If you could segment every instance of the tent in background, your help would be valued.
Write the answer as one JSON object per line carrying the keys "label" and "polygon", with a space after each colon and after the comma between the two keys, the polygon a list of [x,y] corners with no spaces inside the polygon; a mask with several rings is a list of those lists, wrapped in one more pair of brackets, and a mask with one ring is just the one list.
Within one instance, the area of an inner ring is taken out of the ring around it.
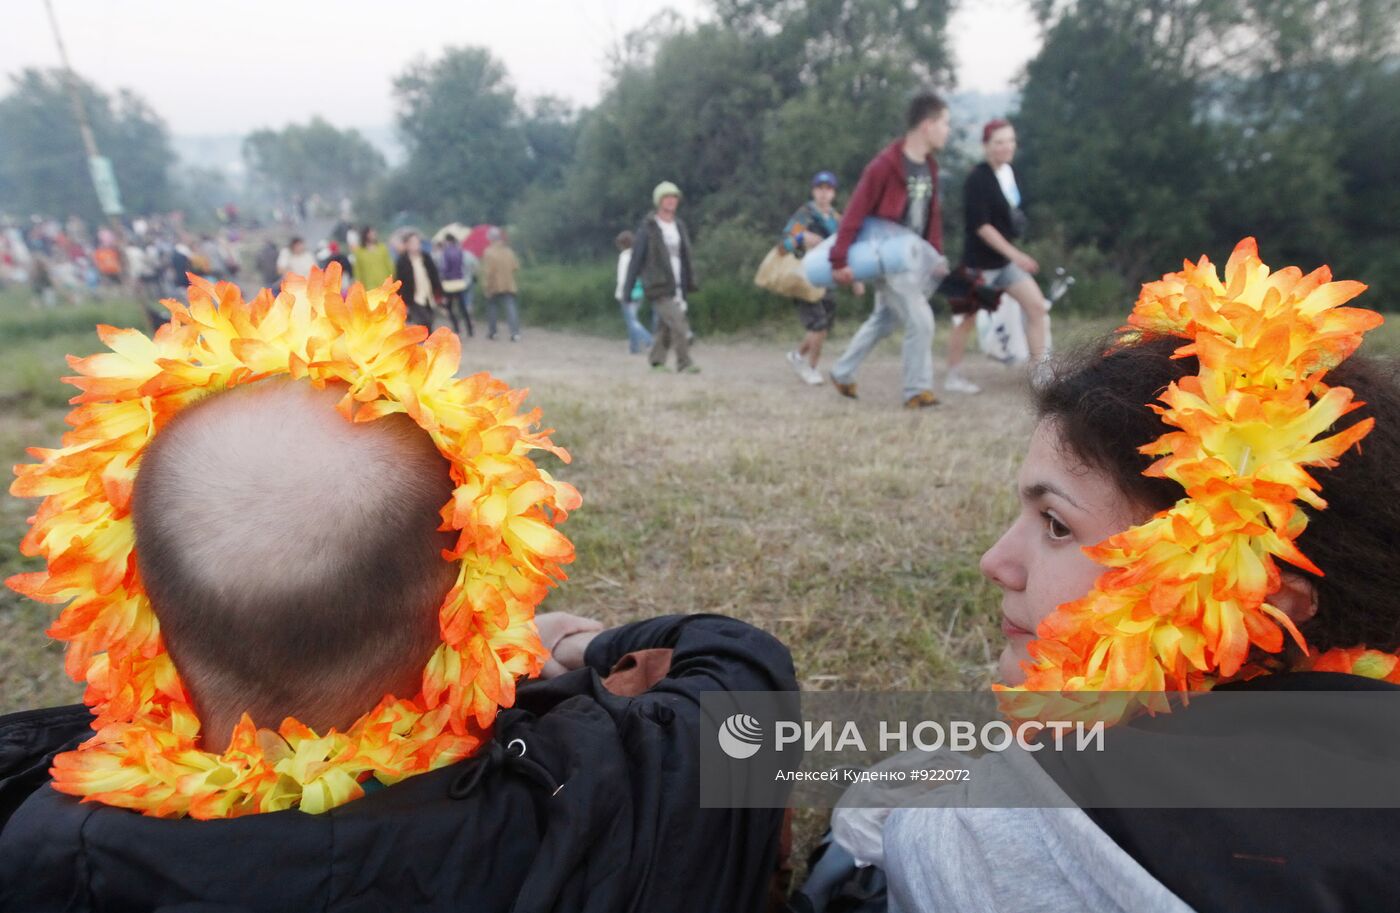
{"label": "tent in background", "polygon": [[461,242],[465,241],[472,229],[465,225],[459,222],[454,222],[440,228],[432,237],[433,243],[442,243],[446,235],[450,233]]}
{"label": "tent in background", "polygon": [[489,243],[488,234],[489,230],[495,226],[487,224],[478,224],[472,228],[463,243],[463,249],[470,251],[477,259],[481,257]]}

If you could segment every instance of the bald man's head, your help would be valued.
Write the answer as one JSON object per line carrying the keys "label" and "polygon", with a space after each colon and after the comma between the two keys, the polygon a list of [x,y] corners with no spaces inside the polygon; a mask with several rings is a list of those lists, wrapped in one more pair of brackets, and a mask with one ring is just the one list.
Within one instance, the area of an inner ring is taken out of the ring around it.
{"label": "bald man's head", "polygon": [[403,414],[353,425],[333,410],[344,388],[317,391],[306,382],[271,380],[214,395],[176,416],[153,440],[136,478],[132,507],[139,569],[174,662],[197,707],[209,747],[220,749],[240,714],[247,711],[259,726],[274,728],[289,715],[318,730],[347,726],[390,692],[406,698],[417,692],[422,669],[439,641],[437,611],[455,576],[455,566],[439,554],[453,544],[449,534],[437,531],[440,509],[452,495],[448,465],[425,433]]}

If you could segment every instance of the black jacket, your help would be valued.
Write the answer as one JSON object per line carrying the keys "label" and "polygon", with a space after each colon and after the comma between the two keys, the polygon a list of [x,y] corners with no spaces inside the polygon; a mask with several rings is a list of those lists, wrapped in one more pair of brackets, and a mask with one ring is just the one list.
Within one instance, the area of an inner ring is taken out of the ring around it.
{"label": "black jacket", "polygon": [[[1353,911],[1393,910],[1400,892],[1400,868],[1395,865],[1395,845],[1400,836],[1400,809],[1378,795],[1376,808],[1085,808],[1089,817],[1148,872],[1199,913]],[[1341,744],[1350,756],[1400,762],[1394,752],[1396,710],[1377,716],[1373,700],[1329,705],[1323,717],[1302,706],[1283,720],[1268,717],[1254,720],[1248,730],[1191,722],[1205,704],[1110,731],[1107,757],[1174,796],[1173,783],[1203,778],[1212,792],[1223,784],[1259,776],[1250,756],[1229,750],[1227,736],[1266,739],[1290,754],[1311,745]],[[1352,675],[1320,672],[1300,672],[1264,676],[1218,687],[1217,692],[1363,692],[1394,695],[1383,706],[1394,709],[1400,690],[1396,685]],[[1073,795],[1073,773],[1057,767],[1057,754],[1041,752],[1035,756]],[[1184,742],[1162,760],[1162,737]],[[1182,756],[1198,758],[1196,765],[1179,764]]]}
{"label": "black jacket", "polygon": [[[416,278],[408,253],[401,253],[395,262],[395,278],[401,282],[399,293],[406,304],[411,306],[416,305]],[[429,297],[430,303],[441,298],[444,294],[436,265],[430,255],[424,254],[422,258],[432,289]]]}
{"label": "black jacket", "polygon": [[985,242],[977,233],[982,226],[989,224],[1011,242],[1020,236],[1024,218],[1019,207],[1014,209],[1006,198],[996,174],[987,162],[981,162],[970,171],[964,186],[964,215],[965,233],[964,264],[979,269],[998,269],[1007,265],[1009,260]]}
{"label": "black jacket", "polygon": [[[226,820],[161,820],[64,796],[48,787],[47,769],[55,752],[87,737],[87,709],[63,708],[0,717],[0,910],[9,911],[366,911],[593,911],[597,913],[760,910],[777,851],[781,810],[701,809],[698,802],[699,694],[716,690],[795,690],[790,654],[776,639],[743,623],[716,616],[674,616],[631,624],[599,635],[588,648],[586,669],[519,687],[517,706],[500,714],[493,741],[473,759],[399,783],[318,816],[291,811]],[[654,647],[674,648],[669,675],[637,698],[617,697],[599,679],[627,652]]]}
{"label": "black jacket", "polygon": [[679,218],[675,219],[681,241],[680,259],[681,277],[675,276],[656,215],[652,213],[646,217],[636,231],[628,270],[622,288],[626,290],[633,288],[638,278],[642,281],[644,299],[651,301],[675,298],[679,287],[683,294],[697,290],[691,265],[691,244],[685,225]]}

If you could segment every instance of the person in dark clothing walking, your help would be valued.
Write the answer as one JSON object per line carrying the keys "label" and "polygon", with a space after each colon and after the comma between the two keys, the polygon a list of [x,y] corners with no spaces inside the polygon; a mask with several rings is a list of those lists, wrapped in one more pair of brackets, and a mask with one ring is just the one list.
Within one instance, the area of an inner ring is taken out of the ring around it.
{"label": "person in dark clothing walking", "polygon": [[398,258],[395,267],[395,278],[401,282],[399,293],[407,305],[410,321],[432,329],[432,314],[434,306],[443,299],[444,294],[437,268],[431,257],[424,254],[420,234],[411,231],[404,239],[403,251]]}
{"label": "person in dark clothing walking", "polygon": [[649,358],[653,371],[664,372],[669,349],[675,349],[677,370],[681,373],[699,373],[699,367],[692,362],[689,352],[691,336],[685,294],[697,290],[691,265],[691,247],[688,232],[676,213],[681,199],[681,190],[671,181],[663,181],[653,189],[655,211],[647,216],[634,234],[633,252],[622,287],[629,290],[640,277],[644,297],[659,320]]}
{"label": "person in dark clothing walking", "polygon": [[[1032,369],[1036,370],[1045,357],[1048,304],[1033,276],[1039,271],[1039,263],[1014,244],[1025,232],[1026,223],[1021,192],[1011,164],[1017,148],[1016,130],[1008,120],[994,119],[983,126],[984,161],[973,168],[967,177],[964,190],[965,229],[964,264],[988,288],[1010,295],[1022,308]],[[969,334],[976,328],[972,313],[950,332],[945,387],[948,391],[975,394],[980,389],[959,373]]]}

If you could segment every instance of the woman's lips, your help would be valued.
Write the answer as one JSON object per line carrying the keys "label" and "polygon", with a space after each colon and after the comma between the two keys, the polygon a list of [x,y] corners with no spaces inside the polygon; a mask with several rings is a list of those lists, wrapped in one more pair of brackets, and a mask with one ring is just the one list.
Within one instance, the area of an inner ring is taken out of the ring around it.
{"label": "woman's lips", "polygon": [[1001,627],[1003,634],[1009,638],[1018,637],[1029,637],[1033,636],[1032,632],[1021,627],[1012,622],[1009,618],[1003,615]]}

